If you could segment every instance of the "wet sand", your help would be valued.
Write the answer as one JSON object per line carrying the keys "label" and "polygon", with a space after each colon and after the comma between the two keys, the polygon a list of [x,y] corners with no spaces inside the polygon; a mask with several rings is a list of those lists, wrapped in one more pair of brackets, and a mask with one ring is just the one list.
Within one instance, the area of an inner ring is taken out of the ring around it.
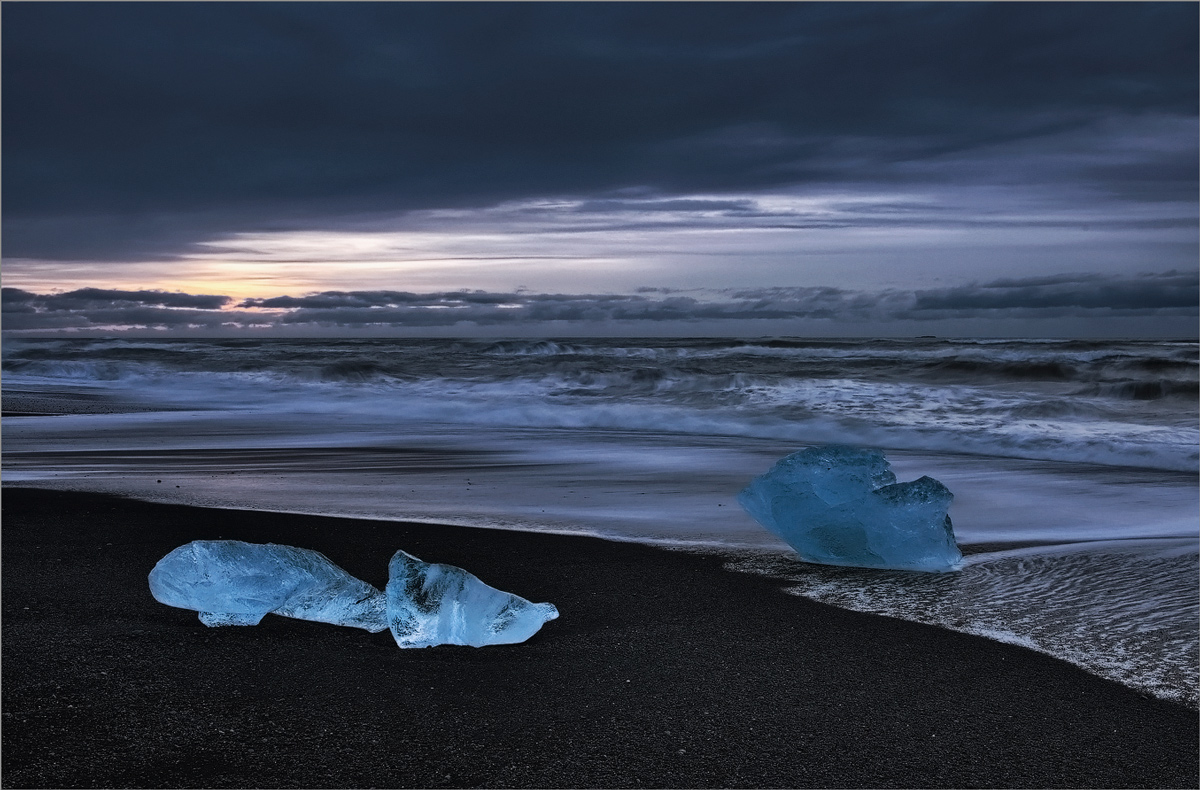
{"label": "wet sand", "polygon": [[5,387],[0,396],[0,414],[5,418],[36,416],[58,416],[70,414],[101,414],[124,413],[152,410],[146,406],[129,403],[102,391],[93,391],[86,388],[65,386],[42,385],[34,388]]}
{"label": "wet sand", "polygon": [[[1199,725],[1194,710],[1146,697],[1042,654],[932,627],[841,610],[782,594],[776,581],[723,571],[719,559],[589,538],[152,504],[100,495],[7,488],[3,489],[3,786],[8,787],[711,787],[1196,787]],[[479,649],[452,647],[400,651],[389,635],[268,616],[259,627],[207,629],[190,612],[166,607],[150,598],[145,576],[160,557],[183,542],[219,537],[317,548],[359,578],[383,587],[388,557],[399,547],[427,560],[461,565],[497,587],[558,606],[562,614],[526,644]]]}

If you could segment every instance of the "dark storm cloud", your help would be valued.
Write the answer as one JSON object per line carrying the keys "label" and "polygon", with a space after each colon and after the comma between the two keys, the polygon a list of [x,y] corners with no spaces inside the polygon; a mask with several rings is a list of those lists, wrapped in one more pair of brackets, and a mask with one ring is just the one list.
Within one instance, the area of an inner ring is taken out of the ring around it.
{"label": "dark storm cloud", "polygon": [[84,288],[65,293],[40,295],[15,288],[2,288],[2,302],[6,311],[11,305],[52,311],[94,309],[109,307],[124,309],[143,306],[158,306],[170,308],[191,308],[207,310],[218,310],[233,300],[223,295],[195,295],[178,292],[170,292],[151,290],[132,291],[94,288]]}
{"label": "dark storm cloud", "polygon": [[148,292],[108,292],[91,289],[63,295],[39,295],[12,288],[4,289],[4,329],[34,331],[110,328],[260,328],[264,330],[298,327],[325,329],[379,327],[412,328],[460,326],[507,327],[545,325],[555,322],[606,324],[634,322],[701,324],[719,331],[722,322],[814,319],[847,322],[936,321],[949,318],[1026,318],[1112,316],[1183,317],[1200,315],[1200,273],[1170,272],[1123,277],[1082,275],[1000,280],[964,287],[912,291],[894,290],[872,292],[823,287],[742,289],[710,293],[707,299],[662,293],[671,289],[643,289],[639,295],[499,293],[468,291],[425,294],[391,291],[330,292],[245,300],[233,309],[204,311],[193,308],[229,298]]}
{"label": "dark storm cloud", "polygon": [[798,315],[811,315],[818,310],[831,317],[848,318],[938,320],[953,317],[962,318],[1115,315],[1133,316],[1200,315],[1200,272],[1171,272],[1122,276],[1087,274],[1063,274],[1036,278],[1004,279],[958,287],[909,291],[862,292],[831,288],[764,288],[725,291],[730,298],[758,310],[772,310]]}
{"label": "dark storm cloud", "polygon": [[[1197,6],[1191,3],[1013,4],[704,3],[700,4],[144,3],[7,3],[3,7],[4,227],[6,257],[143,259],[187,250],[195,242],[236,231],[316,226],[338,213],[480,205],[537,195],[614,196],[631,189],[662,196],[873,180],[961,181],[975,162],[977,176],[1004,170],[978,151],[1078,131],[1110,115],[1194,117],[1197,109]],[[1020,178],[1076,180],[1140,200],[1195,199],[1194,141],[1139,158],[1091,162],[1068,173],[1030,166]],[[710,210],[744,211],[735,203]]]}
{"label": "dark storm cloud", "polygon": [[233,300],[229,296],[195,295],[154,291],[122,291],[88,288],[61,294],[37,294],[15,288],[4,288],[0,290],[3,307],[3,330],[40,331],[98,329],[103,328],[120,331],[138,328],[216,328],[237,323],[248,326],[255,317],[219,309]]}
{"label": "dark storm cloud", "polygon": [[37,294],[15,288],[0,288],[4,329],[44,331],[109,327],[118,331],[142,327],[181,328],[219,327],[239,318],[219,309],[232,301],[231,297],[220,295],[196,295],[155,291],[128,291],[88,288],[60,294]]}
{"label": "dark storm cloud", "polygon": [[1125,311],[1153,311],[1175,308],[1197,310],[1200,303],[1200,276],[1195,273],[1170,272],[1131,278],[1115,278],[1096,275],[1084,276],[1061,276],[1018,280],[999,280],[991,283],[952,288],[940,291],[918,292],[914,309],[920,311],[952,310],[956,311],[1067,308]]}
{"label": "dark storm cloud", "polygon": [[241,316],[186,310],[173,310],[149,307],[134,307],[117,309],[100,309],[84,311],[62,311],[9,314],[6,309],[3,318],[4,330],[21,330],[38,331],[96,329],[111,331],[124,331],[147,328],[166,329],[192,329],[201,328],[214,329],[225,326],[233,326]]}
{"label": "dark storm cloud", "polygon": [[[765,304],[708,302],[678,296],[655,299],[638,296],[574,294],[500,294],[481,292],[457,292],[423,295],[402,294],[371,306],[327,306],[333,301],[354,294],[321,294],[297,300],[298,308],[278,318],[281,324],[312,324],[330,326],[394,325],[401,326],[448,326],[467,322],[479,325],[532,324],[560,322],[688,321],[742,319],[775,319],[801,316],[818,317],[832,315],[827,308],[795,303],[783,307]],[[260,300],[253,300],[242,306],[257,306]]]}

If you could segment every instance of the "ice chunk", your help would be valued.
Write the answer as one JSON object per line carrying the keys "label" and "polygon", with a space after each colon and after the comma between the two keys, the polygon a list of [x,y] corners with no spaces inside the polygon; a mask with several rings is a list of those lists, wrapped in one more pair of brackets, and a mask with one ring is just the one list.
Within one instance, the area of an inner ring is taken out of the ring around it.
{"label": "ice chunk", "polygon": [[391,560],[386,594],[345,572],[319,552],[287,546],[221,540],[195,541],[174,550],[158,562],[148,577],[153,598],[170,606],[196,610],[206,626],[257,625],[266,613],[356,627],[376,633],[390,627],[397,644],[405,648],[449,644],[478,646],[524,642],[546,622],[559,616],[552,603],[534,603],[488,586],[467,571],[450,565],[426,563],[400,550]]}
{"label": "ice chunk", "polygon": [[927,476],[911,482],[898,483],[882,452],[842,446],[811,447],[783,458],[767,473],[755,479],[737,497],[744,509],[765,527],[789,543],[804,561],[835,565],[927,571],[957,570],[962,560],[947,511],[954,495],[940,482]]}
{"label": "ice chunk", "polygon": [[428,563],[399,550],[389,562],[389,580],[386,587],[388,624],[397,643],[401,648],[424,647],[442,644],[480,646],[524,642],[541,628],[544,623],[558,617],[558,610],[550,603],[533,603],[515,595],[492,588],[467,571],[451,565]]}
{"label": "ice chunk", "polygon": [[157,601],[171,606],[196,610],[206,626],[255,625],[268,613],[294,618],[362,628],[375,633],[387,629],[386,598],[381,591],[347,573],[319,552],[277,544],[255,544],[231,540],[195,541],[175,549],[158,562],[149,575],[150,590]]}

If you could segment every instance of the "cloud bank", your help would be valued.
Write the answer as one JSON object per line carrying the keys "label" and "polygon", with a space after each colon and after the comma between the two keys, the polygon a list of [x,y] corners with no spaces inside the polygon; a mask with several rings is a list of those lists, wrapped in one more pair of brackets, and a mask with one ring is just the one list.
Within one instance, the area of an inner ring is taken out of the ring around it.
{"label": "cloud bank", "polygon": [[392,290],[316,292],[304,295],[246,299],[235,303],[229,296],[140,291],[85,289],[59,294],[37,294],[14,288],[3,288],[3,328],[12,333],[37,334],[188,330],[245,333],[266,336],[304,331],[332,336],[369,330],[480,330],[498,336],[518,330],[563,336],[593,333],[604,327],[630,329],[669,325],[679,334],[705,335],[742,334],[755,325],[775,328],[793,321],[799,331],[817,321],[856,335],[855,327],[880,327],[880,334],[910,331],[917,325],[933,330],[950,321],[1027,321],[1033,326],[1048,319],[1079,319],[1099,327],[1115,318],[1143,319],[1148,327],[1168,320],[1171,327],[1194,326],[1200,313],[1200,273],[1173,271],[1121,277],[1083,274],[997,280],[941,289],[862,291],[828,287],[758,288],[695,292],[646,287],[633,294],[547,294],[520,292],[459,291],[422,294]]}
{"label": "cloud bank", "polygon": [[[162,261],[194,252],[197,244],[239,233],[336,227],[354,214],[482,207],[533,199],[569,196],[598,211],[637,194],[664,199],[640,210],[693,209],[686,195],[754,194],[794,188],[937,191],[964,184],[1071,190],[1082,204],[1196,202],[1197,6],[1193,3],[863,3],[655,4],[14,3],[5,7],[3,35],[5,257],[48,260]],[[709,207],[746,215],[747,207],[733,200]]]}

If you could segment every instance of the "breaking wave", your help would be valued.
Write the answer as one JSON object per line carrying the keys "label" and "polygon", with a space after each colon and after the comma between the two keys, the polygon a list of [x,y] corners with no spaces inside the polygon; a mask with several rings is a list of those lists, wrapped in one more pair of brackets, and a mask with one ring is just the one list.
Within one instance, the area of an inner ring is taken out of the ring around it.
{"label": "breaking wave", "polygon": [[734,568],[786,579],[789,592],[843,608],[921,622],[1021,646],[1064,659],[1091,672],[1151,694],[1195,708],[1198,703],[1198,667],[1200,663],[1200,601],[1197,597],[1197,557],[1195,540],[1110,541],[967,555],[965,568],[958,574],[907,574],[899,572],[871,572],[805,564],[779,557],[748,556],[733,563]]}
{"label": "breaking wave", "polygon": [[596,428],[860,443],[895,449],[951,451],[1031,459],[1194,471],[1200,468],[1200,437],[1195,418],[1200,382],[1196,343],[1059,341],[961,341],[657,340],[582,341],[286,340],[245,341],[17,340],[5,343],[3,367],[9,386],[29,382],[105,386],[147,404],[180,409],[201,400],[216,407],[280,411],[341,409],[391,421],[412,420],[518,427]]}

